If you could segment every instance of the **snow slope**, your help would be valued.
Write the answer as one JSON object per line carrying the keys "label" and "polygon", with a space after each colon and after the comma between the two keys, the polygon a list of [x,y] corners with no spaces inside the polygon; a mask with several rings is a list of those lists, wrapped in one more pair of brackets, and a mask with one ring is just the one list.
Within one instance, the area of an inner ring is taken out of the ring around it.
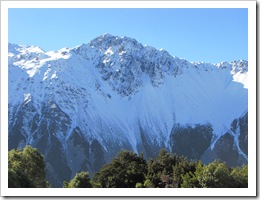
{"label": "snow slope", "polygon": [[[163,147],[171,149],[169,140],[174,124],[178,124],[195,126],[199,124],[210,124],[213,129],[213,138],[211,144],[212,150],[216,141],[223,135],[230,130],[230,126],[234,119],[241,117],[243,113],[247,112],[248,104],[248,88],[247,84],[248,62],[242,60],[229,63],[225,62],[216,64],[204,63],[191,63],[177,57],[172,57],[168,52],[140,44],[134,39],[126,37],[119,37],[105,34],[88,43],[72,48],[64,48],[58,51],[44,52],[41,48],[33,46],[21,46],[14,44],[9,44],[9,97],[9,126],[11,126],[17,118],[17,108],[30,103],[35,109],[41,119],[43,103],[47,104],[51,110],[59,109],[69,117],[68,128],[65,132],[56,131],[55,135],[65,150],[70,151],[67,145],[67,141],[71,136],[74,129],[78,127],[83,133],[85,140],[91,141],[96,140],[101,144],[103,149],[109,153],[111,150],[107,148],[111,142],[124,148],[126,142],[133,151],[140,152],[143,141],[142,129],[146,132],[145,136],[146,140]],[[22,134],[31,139],[31,130],[27,128]],[[29,119],[24,119],[24,126],[29,123]],[[34,143],[32,139],[26,143]]]}

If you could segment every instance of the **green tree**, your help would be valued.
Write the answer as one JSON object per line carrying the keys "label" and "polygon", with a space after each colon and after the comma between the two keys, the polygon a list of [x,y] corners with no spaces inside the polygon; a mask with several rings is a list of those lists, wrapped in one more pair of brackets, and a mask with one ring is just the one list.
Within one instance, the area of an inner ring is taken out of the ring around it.
{"label": "green tree", "polygon": [[145,180],[144,185],[145,188],[154,188],[154,187],[153,183],[149,180]]}
{"label": "green tree", "polygon": [[233,169],[227,167],[225,163],[218,161],[214,161],[214,162],[207,164],[209,165],[204,165],[203,166],[201,162],[198,163],[196,167],[196,171],[194,173],[191,171],[182,176],[183,180],[181,187],[190,188],[194,188],[194,187],[198,188],[202,187],[207,188],[231,188],[248,187],[248,181],[247,177],[248,177],[247,165],[243,166],[242,168],[238,167],[237,167]]}
{"label": "green tree", "polygon": [[219,162],[214,172],[214,176],[216,177],[217,181],[215,185],[216,188],[228,188],[233,187],[233,183],[232,178],[230,175],[230,170],[225,163],[221,162]]}
{"label": "green tree", "polygon": [[146,178],[146,180],[150,180],[155,187],[160,187],[162,188],[168,186],[172,183],[172,178],[173,172],[172,167],[176,164],[178,160],[178,156],[176,155],[171,155],[171,153],[167,152],[166,149],[162,149],[159,153],[157,157],[153,160],[154,159],[150,159],[148,162],[148,172]]}
{"label": "green tree", "polygon": [[8,187],[11,188],[33,188],[35,187],[32,182],[31,182],[26,174],[22,171],[18,170],[8,169]]}
{"label": "green tree", "polygon": [[206,166],[206,165],[201,168],[202,167],[197,167],[196,174],[198,180],[201,187],[208,188],[227,188],[232,187],[232,180],[230,176],[230,170],[226,165],[225,163],[218,161],[214,161]]}
{"label": "green tree", "polygon": [[[196,186],[206,188],[228,188],[233,187],[232,177],[230,175],[230,170],[225,163],[219,161],[215,161],[207,165],[202,166],[202,164],[199,164],[196,169],[195,174],[197,181],[198,179],[199,185],[200,186],[196,185]],[[191,176],[192,180],[196,179],[192,176]]]}
{"label": "green tree", "polygon": [[183,182],[183,175],[185,175],[187,173],[194,173],[196,170],[196,166],[198,163],[199,162],[188,161],[187,157],[181,156],[182,157],[177,157],[178,162],[174,165],[172,169],[173,171],[173,176],[172,187],[174,187],[179,188]]}
{"label": "green tree", "polygon": [[138,182],[138,184],[137,182],[135,187],[138,188],[143,188],[144,187],[143,184]]}
{"label": "green tree", "polygon": [[9,180],[8,186],[11,187],[35,187],[40,188],[49,187],[48,183],[45,178],[45,168],[44,159],[43,155],[39,153],[39,151],[35,148],[30,147],[32,146],[26,146],[23,150],[17,149],[19,150],[14,150],[9,151],[8,156],[8,182]]}
{"label": "green tree", "polygon": [[187,173],[183,175],[182,174],[182,179],[181,188],[201,188],[201,187],[197,179],[197,178],[194,173],[190,172]]}
{"label": "green tree", "polygon": [[193,169],[189,171],[184,174],[180,175],[182,176],[182,180],[181,187],[184,188],[200,188],[202,187],[199,182],[198,177],[203,173],[204,167],[200,160],[199,162],[194,162],[193,165]]}
{"label": "green tree", "polygon": [[133,152],[123,151],[121,151],[116,157],[112,159],[111,163],[106,164],[105,166],[101,168],[99,172],[94,174],[93,181],[93,186],[96,187],[120,188],[133,188],[135,187],[137,183],[143,183],[145,179],[145,175],[147,172],[147,165],[145,160],[142,155],[139,156]]}
{"label": "green tree", "polygon": [[157,187],[173,187],[177,188],[180,187],[183,182],[183,175],[189,172],[193,172],[194,173],[196,169],[197,162],[194,162],[188,161],[187,157],[175,155],[173,155],[169,152],[168,152],[164,149],[162,149],[154,160],[150,159],[148,162],[148,172],[146,177],[146,181],[147,180],[151,181],[154,186]]}
{"label": "green tree", "polygon": [[89,176],[89,172],[79,172],[81,173],[77,173],[73,179],[69,182],[64,181],[64,188],[90,188],[92,187]]}
{"label": "green tree", "polygon": [[248,186],[248,165],[244,165],[242,168],[238,167],[234,168],[230,174],[230,175],[232,179],[233,187],[238,188],[247,188]]}

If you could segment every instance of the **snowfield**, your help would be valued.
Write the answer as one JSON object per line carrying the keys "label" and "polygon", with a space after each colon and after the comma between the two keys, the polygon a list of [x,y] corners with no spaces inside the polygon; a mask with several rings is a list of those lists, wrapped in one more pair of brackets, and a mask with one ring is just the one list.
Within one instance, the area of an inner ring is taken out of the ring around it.
{"label": "snowfield", "polygon": [[[247,83],[248,65],[247,61],[241,60],[229,63],[225,62],[216,64],[204,63],[192,63],[180,58],[171,56],[168,52],[162,49],[157,50],[149,46],[144,46],[132,38],[112,36],[108,34],[104,34],[87,44],[83,44],[74,48],[64,48],[58,51],[44,52],[40,47],[9,44],[9,83],[8,87],[9,113],[15,107],[24,106],[30,102],[41,118],[43,102],[49,105],[50,111],[58,108],[69,117],[69,128],[64,132],[53,133],[59,140],[65,150],[69,151],[67,143],[74,129],[78,127],[82,131],[86,140],[98,140],[104,149],[109,152],[107,144],[112,140],[119,144],[127,141],[135,152],[140,151],[139,147],[143,140],[140,127],[146,131],[146,138],[171,150],[170,141],[173,124],[189,125],[193,127],[199,124],[211,124],[213,131],[213,138],[210,145],[212,149],[219,138],[230,130],[230,126],[233,120],[242,116],[248,111],[248,88]],[[233,133],[240,154],[247,159],[247,155],[240,150],[238,141],[239,133]],[[31,134],[30,129],[25,129],[24,133],[28,139]],[[13,113],[9,119],[11,125],[17,116]],[[31,122],[27,121],[24,126]]]}

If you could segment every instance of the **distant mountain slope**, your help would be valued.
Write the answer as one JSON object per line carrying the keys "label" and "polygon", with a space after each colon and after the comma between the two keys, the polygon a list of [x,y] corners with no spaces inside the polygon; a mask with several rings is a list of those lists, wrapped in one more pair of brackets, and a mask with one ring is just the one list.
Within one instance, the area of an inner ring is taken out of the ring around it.
{"label": "distant mountain slope", "polygon": [[182,154],[192,159],[201,159],[206,163],[218,158],[226,162],[231,166],[240,165],[247,162],[247,138],[248,134],[247,125],[248,96],[247,81],[248,62],[243,60],[229,63],[223,62],[218,64],[200,63],[191,63],[185,60],[172,56],[166,51],[143,45],[128,37],[119,37],[105,34],[87,43],[74,48],[64,48],[55,52],[44,52],[41,48],[33,46],[21,46],[14,44],[9,44],[8,86],[9,114],[9,149],[13,148],[22,147],[27,144],[37,147],[45,156],[48,170],[48,178],[53,186],[61,186],[63,180],[70,180],[78,171],[87,170],[92,173],[96,171],[122,149],[144,152],[145,156],[155,156],[159,149],[164,147],[175,153]]}

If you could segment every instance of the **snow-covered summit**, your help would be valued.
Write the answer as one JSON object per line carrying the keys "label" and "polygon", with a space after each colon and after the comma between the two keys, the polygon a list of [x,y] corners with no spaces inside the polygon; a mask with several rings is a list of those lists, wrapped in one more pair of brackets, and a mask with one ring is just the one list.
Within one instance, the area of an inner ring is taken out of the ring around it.
{"label": "snow-covered summit", "polygon": [[[143,45],[132,38],[113,36],[109,34],[105,34],[94,39],[87,44],[81,45],[74,48],[64,48],[55,52],[44,52],[41,48],[33,46],[21,46],[13,44],[9,44],[9,83],[11,86],[9,90],[9,102],[15,104],[21,101],[25,94],[30,93],[32,97],[35,101],[41,102],[43,96],[51,96],[59,102],[68,102],[60,95],[55,95],[55,93],[62,94],[67,91],[76,91],[80,94],[76,99],[82,99],[83,102],[85,97],[80,95],[84,90],[92,97],[96,95],[90,93],[97,92],[102,94],[102,98],[118,99],[117,94],[121,97],[126,97],[131,105],[130,107],[136,105],[132,102],[138,101],[142,102],[145,98],[149,98],[144,103],[153,107],[153,104],[159,103],[162,110],[167,110],[168,105],[174,111],[177,119],[181,122],[185,122],[188,116],[190,122],[197,123],[209,121],[213,123],[221,132],[222,120],[217,120],[218,116],[222,116],[226,109],[232,110],[234,105],[233,100],[240,108],[235,112],[231,111],[226,117],[225,123],[228,124],[243,111],[247,108],[247,90],[241,90],[244,96],[238,100],[234,100],[238,97],[233,95],[233,91],[240,87],[247,89],[247,78],[248,62],[242,60],[229,63],[223,62],[216,65],[202,62],[195,63],[191,63],[186,60],[171,56],[166,50],[158,50],[152,47]],[[117,101],[109,100],[106,104],[115,103],[115,106],[120,107]],[[30,78],[32,84],[20,81]],[[23,79],[17,80],[18,73]],[[223,109],[215,110],[220,105]],[[169,119],[171,119],[172,112],[169,113]],[[188,107],[192,108],[192,114],[190,109],[186,110]],[[64,108],[69,106],[64,103]],[[210,112],[216,113],[212,116]],[[245,107],[239,106],[242,103]],[[25,91],[19,89],[23,87]],[[123,102],[122,106],[127,105]],[[200,112],[201,108],[205,111]],[[154,99],[152,102],[150,98]]]}
{"label": "snow-covered summit", "polygon": [[[58,158],[64,161],[70,170],[74,173],[80,170],[87,158],[90,170],[98,169],[97,161],[93,158],[94,152],[98,152],[99,157],[105,156],[107,161],[121,149],[129,149],[139,152],[144,152],[148,155],[153,155],[160,148],[165,147],[170,150],[178,147],[174,138],[175,133],[181,130],[181,127],[189,127],[189,131],[200,127],[199,136],[207,140],[205,148],[197,155],[201,156],[208,149],[213,149],[218,142],[224,145],[222,138],[226,133],[230,133],[236,143],[229,141],[244,159],[248,159],[239,148],[240,131],[237,127],[242,126],[242,120],[233,122],[246,114],[248,106],[248,93],[247,86],[248,62],[243,60],[213,64],[201,62],[194,63],[172,56],[165,50],[158,50],[150,46],[144,45],[129,37],[121,37],[104,34],[85,44],[72,48],[66,48],[56,51],[44,52],[40,47],[9,44],[8,84],[10,148],[30,144],[38,147],[47,155],[63,155]],[[55,154],[52,149],[60,152]],[[234,129],[230,128],[232,123]],[[50,165],[54,166],[55,161]]]}
{"label": "snow-covered summit", "polygon": [[138,77],[135,78],[139,80],[143,73],[149,76],[153,85],[157,85],[164,81],[159,78],[163,78],[166,74],[175,76],[182,73],[183,69],[190,68],[194,68],[202,70],[209,71],[220,69],[228,69],[233,75],[238,73],[245,74],[248,70],[248,62],[243,60],[235,61],[230,63],[226,62],[222,62],[217,64],[204,63],[204,62],[191,63],[186,60],[171,56],[168,52],[162,49],[158,50],[148,45],[143,45],[132,38],[115,36],[106,33],[92,40],[87,44],[83,44],[73,48],[64,48],[58,51],[44,52],[40,47],[11,44],[9,42],[9,64],[19,62],[28,63],[37,61],[41,61],[41,66],[52,60],[67,59],[74,54],[74,57],[79,56],[87,60],[96,59],[100,62],[95,67],[99,68],[101,73],[103,74],[104,79],[110,79],[110,77],[118,81],[116,77],[124,78],[129,75],[129,71]]}
{"label": "snow-covered summit", "polygon": [[44,53],[44,50],[37,46],[31,45],[19,45],[11,43],[8,43],[8,49],[9,53],[22,54],[31,53],[35,52],[36,53]]}
{"label": "snow-covered summit", "polygon": [[132,47],[136,45],[140,48],[142,48],[142,45],[139,43],[133,38],[128,37],[124,36],[125,37],[114,36],[107,33],[106,33],[94,39],[89,43],[91,47],[92,46],[97,47],[101,49],[101,48],[105,48],[113,46],[117,46],[124,45],[129,47],[133,46]]}

